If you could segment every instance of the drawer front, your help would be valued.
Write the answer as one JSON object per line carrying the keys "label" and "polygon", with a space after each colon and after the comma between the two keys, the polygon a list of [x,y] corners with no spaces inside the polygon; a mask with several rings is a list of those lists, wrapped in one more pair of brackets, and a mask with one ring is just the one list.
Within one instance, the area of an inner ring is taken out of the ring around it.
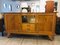
{"label": "drawer front", "polygon": [[33,24],[22,24],[22,31],[25,32],[35,32],[35,25]]}
{"label": "drawer front", "polygon": [[22,30],[24,33],[27,28],[27,24],[22,24]]}
{"label": "drawer front", "polygon": [[35,24],[30,24],[30,28],[31,32],[35,32]]}

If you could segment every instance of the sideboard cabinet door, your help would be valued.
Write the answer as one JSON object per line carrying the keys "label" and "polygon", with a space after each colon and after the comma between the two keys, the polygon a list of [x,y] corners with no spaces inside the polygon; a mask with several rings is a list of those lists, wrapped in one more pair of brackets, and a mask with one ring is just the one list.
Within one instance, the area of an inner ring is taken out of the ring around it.
{"label": "sideboard cabinet door", "polygon": [[4,16],[5,20],[4,18],[5,22],[6,31],[9,33],[10,32],[14,32],[15,28],[14,16],[13,14],[5,14]]}
{"label": "sideboard cabinet door", "polygon": [[22,22],[21,19],[21,15],[19,14],[15,14],[15,27],[16,33],[20,33],[22,31],[21,26],[22,25],[21,22]]}

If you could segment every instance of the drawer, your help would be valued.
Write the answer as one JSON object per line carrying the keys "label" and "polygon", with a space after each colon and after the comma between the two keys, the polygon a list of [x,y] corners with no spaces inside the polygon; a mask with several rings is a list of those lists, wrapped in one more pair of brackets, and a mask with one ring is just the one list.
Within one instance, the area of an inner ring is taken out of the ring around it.
{"label": "drawer", "polygon": [[31,32],[35,32],[35,24],[30,24],[30,28]]}
{"label": "drawer", "polygon": [[35,32],[35,25],[33,24],[22,24],[22,31],[25,32]]}

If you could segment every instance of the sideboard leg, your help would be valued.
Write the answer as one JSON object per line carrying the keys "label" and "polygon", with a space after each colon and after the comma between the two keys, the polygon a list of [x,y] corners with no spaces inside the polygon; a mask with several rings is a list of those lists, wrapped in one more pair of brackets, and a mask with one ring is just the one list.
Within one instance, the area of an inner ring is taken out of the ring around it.
{"label": "sideboard leg", "polygon": [[11,33],[7,33],[7,37],[10,38],[11,37]]}
{"label": "sideboard leg", "polygon": [[54,36],[48,35],[50,36],[48,36],[51,41],[55,40],[54,39]]}

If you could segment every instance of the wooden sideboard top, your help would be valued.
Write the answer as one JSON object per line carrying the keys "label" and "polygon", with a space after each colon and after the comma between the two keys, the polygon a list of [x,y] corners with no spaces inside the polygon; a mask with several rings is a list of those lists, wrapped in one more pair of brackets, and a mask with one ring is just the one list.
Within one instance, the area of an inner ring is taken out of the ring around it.
{"label": "wooden sideboard top", "polygon": [[[57,13],[59,12],[30,12],[26,13],[22,12],[6,12],[9,13],[18,13],[29,14],[29,13],[32,14],[36,13],[40,14],[41,13],[41,14],[50,13]],[[4,14],[6,14],[5,12]]]}

